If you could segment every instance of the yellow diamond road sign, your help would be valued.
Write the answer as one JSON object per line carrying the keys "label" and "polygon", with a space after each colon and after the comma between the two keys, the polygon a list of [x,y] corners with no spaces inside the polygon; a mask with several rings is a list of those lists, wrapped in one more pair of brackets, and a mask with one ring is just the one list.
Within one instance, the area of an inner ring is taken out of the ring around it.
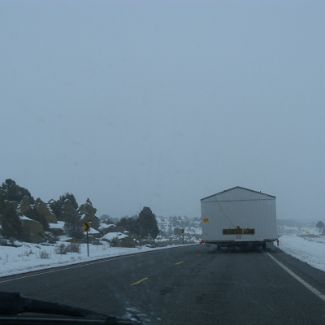
{"label": "yellow diamond road sign", "polygon": [[85,232],[89,231],[90,227],[90,223],[85,222],[83,225],[83,228]]}
{"label": "yellow diamond road sign", "polygon": [[203,220],[204,225],[205,224],[208,224],[209,220],[206,216]]}

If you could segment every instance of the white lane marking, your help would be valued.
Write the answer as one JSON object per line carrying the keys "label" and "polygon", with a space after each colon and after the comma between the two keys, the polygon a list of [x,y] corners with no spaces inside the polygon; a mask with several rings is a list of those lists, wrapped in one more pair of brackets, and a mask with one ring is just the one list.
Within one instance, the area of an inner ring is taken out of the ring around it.
{"label": "white lane marking", "polygon": [[270,258],[284,270],[295,279],[299,282],[306,288],[315,295],[319,298],[324,302],[325,302],[325,295],[311,285],[291,270],[269,253],[266,253]]}

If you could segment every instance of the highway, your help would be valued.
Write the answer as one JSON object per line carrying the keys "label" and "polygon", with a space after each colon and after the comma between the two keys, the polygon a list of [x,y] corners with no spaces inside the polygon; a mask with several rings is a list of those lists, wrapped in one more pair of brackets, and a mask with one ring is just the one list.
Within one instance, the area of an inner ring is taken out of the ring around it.
{"label": "highway", "polygon": [[325,324],[325,281],[325,273],[315,269],[277,249],[266,252],[260,250],[250,251],[208,251],[204,246],[194,245],[115,258],[8,277],[0,278],[0,291],[17,291],[28,297],[69,304],[103,313],[123,316],[129,313],[136,313],[145,324],[283,324]]}

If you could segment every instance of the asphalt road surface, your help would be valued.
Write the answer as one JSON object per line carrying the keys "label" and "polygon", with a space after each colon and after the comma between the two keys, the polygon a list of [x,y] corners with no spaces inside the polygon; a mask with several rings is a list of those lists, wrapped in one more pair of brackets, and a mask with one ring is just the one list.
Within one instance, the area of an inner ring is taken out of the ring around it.
{"label": "asphalt road surface", "polygon": [[129,313],[136,313],[145,324],[290,324],[325,324],[325,290],[325,273],[317,270],[277,250],[267,252],[259,251],[209,251],[204,247],[196,245],[156,251],[56,269],[25,274],[0,279],[0,291],[18,291],[24,296],[73,305],[108,314],[123,316]]}

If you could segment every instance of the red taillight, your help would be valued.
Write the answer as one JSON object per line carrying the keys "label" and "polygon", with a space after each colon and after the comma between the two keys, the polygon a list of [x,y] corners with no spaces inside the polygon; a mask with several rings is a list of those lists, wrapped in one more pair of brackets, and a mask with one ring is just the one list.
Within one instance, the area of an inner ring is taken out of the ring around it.
{"label": "red taillight", "polygon": [[204,240],[201,240],[200,242],[201,246],[203,244],[205,244]]}

